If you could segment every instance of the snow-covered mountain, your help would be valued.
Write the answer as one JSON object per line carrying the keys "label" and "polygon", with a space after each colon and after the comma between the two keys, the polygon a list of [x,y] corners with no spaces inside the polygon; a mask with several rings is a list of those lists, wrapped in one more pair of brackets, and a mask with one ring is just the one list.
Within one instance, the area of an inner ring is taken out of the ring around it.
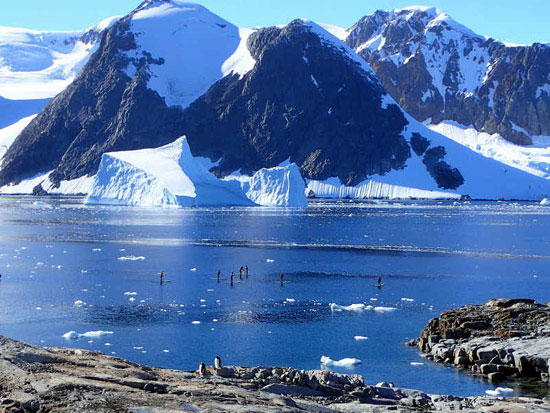
{"label": "snow-covered mountain", "polygon": [[455,197],[540,199],[550,194],[550,181],[532,175],[487,158],[431,130],[411,117],[390,97],[370,66],[347,45],[330,33],[343,34],[331,26],[321,26],[306,20],[296,20],[285,26],[253,30],[238,28],[199,5],[178,0],[149,0],[108,29],[98,49],[74,81],[43,110],[22,132],[5,155],[0,172],[0,185],[13,192],[9,184],[32,185],[37,193],[96,175],[104,153],[163,147],[186,134],[193,157],[207,157],[212,165],[210,171],[221,178],[237,174],[251,175],[264,168],[273,168],[285,163],[295,163],[308,182],[310,194],[318,196],[345,193],[355,196],[422,197]]}
{"label": "snow-covered mountain", "polygon": [[363,18],[347,31],[346,42],[371,65],[388,91],[402,107],[418,120],[437,124],[443,121],[453,121],[466,126],[471,126],[478,131],[493,134],[497,133],[509,141],[520,144],[532,144],[531,137],[543,135],[550,136],[550,44],[536,44],[525,46],[506,44],[493,39],[480,36],[455,21],[439,9],[427,7],[411,7],[400,10],[379,11]]}

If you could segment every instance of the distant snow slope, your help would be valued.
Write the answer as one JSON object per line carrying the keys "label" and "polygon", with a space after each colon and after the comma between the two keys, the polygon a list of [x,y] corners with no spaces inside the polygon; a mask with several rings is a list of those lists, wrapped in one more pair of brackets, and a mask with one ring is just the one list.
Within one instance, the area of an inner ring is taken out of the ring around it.
{"label": "distant snow slope", "polygon": [[[148,86],[164,97],[168,106],[178,106],[185,108],[208,90],[216,81],[233,72],[243,74],[251,70],[255,63],[246,46],[246,41],[252,30],[240,28],[219,17],[200,5],[179,0],[165,1],[153,0],[146,3],[134,13],[131,19],[131,32],[135,34],[138,49],[127,52],[129,57],[137,59],[148,56],[154,59],[162,59],[162,64],[150,66],[151,77]],[[134,69],[131,64],[127,70],[131,73]]]}
{"label": "distant snow slope", "polygon": [[278,206],[307,206],[304,191],[304,184],[295,165],[258,171],[253,177],[221,180],[209,172],[207,167],[213,165],[206,159],[192,156],[186,138],[181,138],[172,143],[161,148],[109,153],[103,155],[100,167],[86,202],[88,204],[104,204],[149,207],[179,207],[229,205],[251,206],[255,205]]}
{"label": "distant snow slope", "polygon": [[23,128],[32,120],[32,116],[40,112],[48,102],[70,84],[90,57],[97,49],[102,33],[120,17],[111,17],[84,31],[76,32],[45,32],[18,28],[0,27],[0,160]]}
{"label": "distant snow slope", "polygon": [[108,19],[84,31],[76,32],[45,32],[18,28],[0,27],[0,96],[13,100],[24,100],[52,98],[70,84],[91,55],[97,48],[103,31],[120,18],[116,16]]}
{"label": "distant snow slope", "polygon": [[541,136],[533,137],[534,145],[524,146],[516,145],[506,140],[497,134],[490,134],[483,132],[479,132],[472,127],[466,127],[455,122],[449,121],[445,121],[435,125],[427,125],[430,129],[443,135],[489,158],[492,158],[505,164],[544,178],[550,179],[550,137],[545,137]]}

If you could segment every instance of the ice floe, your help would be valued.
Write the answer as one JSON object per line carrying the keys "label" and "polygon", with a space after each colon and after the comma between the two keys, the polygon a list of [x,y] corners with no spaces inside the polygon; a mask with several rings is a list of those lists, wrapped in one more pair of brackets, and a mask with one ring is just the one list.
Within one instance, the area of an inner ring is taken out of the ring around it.
{"label": "ice floe", "polygon": [[361,303],[357,304],[353,304],[346,306],[340,305],[335,303],[331,303],[330,305],[331,311],[352,311],[359,312],[368,310],[372,309],[372,306],[366,306],[365,304]]}
{"label": "ice floe", "polygon": [[100,330],[96,331],[91,331],[83,333],[79,333],[75,331],[69,331],[62,336],[66,339],[71,339],[73,340],[81,338],[91,338],[114,334],[114,332],[110,331],[103,331]]}
{"label": "ice floe", "polygon": [[368,337],[364,336],[361,336],[357,335],[359,336],[354,336],[354,339],[357,341],[363,341],[368,340]]}
{"label": "ice floe", "polygon": [[361,364],[361,360],[360,360],[356,358],[346,358],[338,360],[334,360],[327,356],[322,356],[321,359],[321,364],[328,367],[352,367]]}
{"label": "ice floe", "polygon": [[510,388],[498,387],[494,390],[486,390],[485,394],[492,396],[501,397],[510,394],[514,392],[514,390]]}
{"label": "ice floe", "polygon": [[118,260],[121,261],[142,261],[146,259],[146,257],[142,256],[136,256],[130,255],[132,256],[127,256],[119,257]]}

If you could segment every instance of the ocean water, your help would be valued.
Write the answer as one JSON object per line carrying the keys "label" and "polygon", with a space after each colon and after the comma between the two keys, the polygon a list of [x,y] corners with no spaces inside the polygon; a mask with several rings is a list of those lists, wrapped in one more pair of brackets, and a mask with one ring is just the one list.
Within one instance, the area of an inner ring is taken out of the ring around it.
{"label": "ocean water", "polygon": [[[307,209],[227,208],[184,210],[155,210],[109,207],[84,207],[79,199],[61,198],[0,197],[0,334],[38,345],[76,347],[100,351],[149,365],[189,370],[195,369],[202,360],[210,365],[218,354],[226,365],[285,365],[308,369],[321,369],[320,357],[361,359],[360,365],[335,371],[362,374],[368,383],[392,381],[397,385],[441,394],[478,395],[494,387],[483,379],[429,361],[403,343],[417,336],[430,318],[449,308],[469,303],[481,303],[494,297],[531,297],[543,302],[550,300],[550,208],[531,203],[373,202],[315,202]],[[330,303],[346,305],[363,303],[396,309],[388,312],[331,312]],[[75,339],[62,337],[67,332],[107,331],[113,334]],[[251,276],[239,279],[238,268],[248,264]],[[161,286],[157,278],[161,270],[169,282]],[[385,285],[380,290],[373,285],[380,275]],[[231,271],[236,273],[234,286],[227,281]],[[277,282],[282,271],[288,283]],[[215,280],[217,270],[222,271],[222,281]],[[368,340],[356,341],[353,336],[367,336]],[[520,395],[525,390],[510,384]]]}

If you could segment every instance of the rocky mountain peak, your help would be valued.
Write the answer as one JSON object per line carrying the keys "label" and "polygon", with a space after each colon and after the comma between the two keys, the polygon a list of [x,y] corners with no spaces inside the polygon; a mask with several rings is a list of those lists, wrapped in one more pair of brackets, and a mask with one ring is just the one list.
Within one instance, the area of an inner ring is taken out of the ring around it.
{"label": "rocky mountain peak", "polygon": [[448,120],[491,134],[497,133],[516,144],[532,144],[531,136],[550,135],[550,94],[545,93],[548,87],[550,48],[539,44],[521,47],[508,47],[503,43],[478,35],[436,8],[420,7],[411,7],[403,9],[388,11],[379,11],[364,17],[350,29],[346,42],[369,63],[393,98],[408,112],[418,120],[436,124]]}

